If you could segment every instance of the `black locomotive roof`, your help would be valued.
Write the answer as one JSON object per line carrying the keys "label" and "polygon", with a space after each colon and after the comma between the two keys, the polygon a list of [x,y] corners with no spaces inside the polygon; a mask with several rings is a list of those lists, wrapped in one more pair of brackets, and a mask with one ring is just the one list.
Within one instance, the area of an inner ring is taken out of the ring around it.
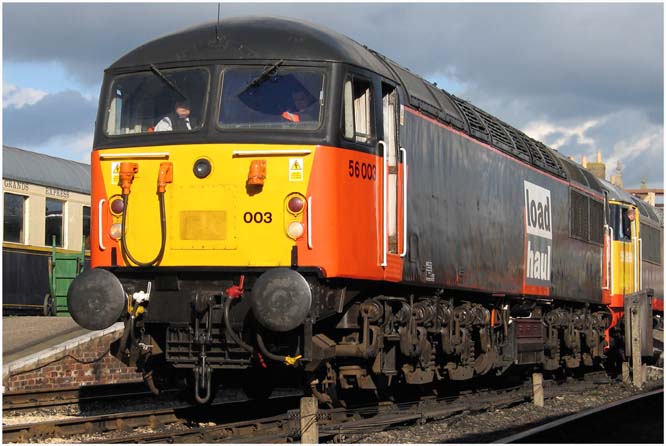
{"label": "black locomotive roof", "polygon": [[393,77],[381,62],[376,59],[368,49],[346,36],[325,28],[294,19],[270,17],[242,17],[227,19],[209,23],[189,28],[151,41],[129,52],[110,66],[108,70],[145,66],[152,64],[166,64],[196,61],[236,60],[261,61],[285,59],[290,60],[343,62],[369,69],[389,78]]}
{"label": "black locomotive roof", "polygon": [[491,145],[546,172],[575,181],[600,193],[601,187],[597,182],[578,172],[553,150],[470,103],[443,90],[382,55],[335,31],[294,19],[270,17],[231,18],[186,29],[151,41],[126,54],[107,69],[113,71],[122,71],[130,69],[147,68],[150,64],[179,65],[192,62],[239,60],[265,62],[283,59],[293,61],[325,61],[346,63],[369,70],[400,83],[406,94],[406,104],[446,124],[457,128],[478,140]]}

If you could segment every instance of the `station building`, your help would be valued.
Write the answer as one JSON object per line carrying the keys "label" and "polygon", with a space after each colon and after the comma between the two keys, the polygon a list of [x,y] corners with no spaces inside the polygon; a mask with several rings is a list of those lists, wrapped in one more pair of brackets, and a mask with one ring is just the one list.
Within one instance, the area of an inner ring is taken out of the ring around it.
{"label": "station building", "polygon": [[33,310],[41,313],[49,290],[49,261],[52,251],[53,238],[58,252],[80,252],[89,248],[91,208],[90,203],[90,165],[3,145],[3,195],[3,314],[17,310]]}

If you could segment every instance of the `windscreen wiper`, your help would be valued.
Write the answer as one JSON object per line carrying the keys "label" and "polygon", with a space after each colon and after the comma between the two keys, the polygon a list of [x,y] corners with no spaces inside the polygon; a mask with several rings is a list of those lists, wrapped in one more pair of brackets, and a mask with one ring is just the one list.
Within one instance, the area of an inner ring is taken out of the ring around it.
{"label": "windscreen wiper", "polygon": [[284,59],[282,59],[277,62],[271,66],[267,68],[258,76],[248,83],[244,89],[237,94],[240,95],[246,91],[259,85],[269,78],[272,73],[277,70],[278,67],[284,63]]}
{"label": "windscreen wiper", "polygon": [[178,94],[180,95],[182,99],[187,99],[187,96],[170,80],[153,64],[150,64],[151,71],[152,71],[164,82],[173,90]]}

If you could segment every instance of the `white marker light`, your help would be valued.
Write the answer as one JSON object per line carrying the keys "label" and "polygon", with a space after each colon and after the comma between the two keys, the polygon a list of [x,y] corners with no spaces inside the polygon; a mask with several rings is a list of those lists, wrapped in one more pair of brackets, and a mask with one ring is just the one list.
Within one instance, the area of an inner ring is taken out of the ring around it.
{"label": "white marker light", "polygon": [[117,240],[121,238],[122,234],[122,228],[120,223],[115,223],[110,227],[109,232],[109,236],[115,240]]}
{"label": "white marker light", "polygon": [[302,224],[299,222],[293,222],[289,224],[287,231],[288,236],[293,239],[296,239],[302,236],[304,232],[304,228]]}

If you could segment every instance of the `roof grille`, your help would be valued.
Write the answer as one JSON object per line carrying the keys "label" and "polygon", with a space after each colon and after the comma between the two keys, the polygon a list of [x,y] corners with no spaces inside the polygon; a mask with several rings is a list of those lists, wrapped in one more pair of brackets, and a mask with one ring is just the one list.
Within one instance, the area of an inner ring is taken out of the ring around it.
{"label": "roof grille", "polygon": [[477,114],[472,105],[461,99],[453,95],[450,95],[467,120],[469,125],[470,133],[474,136],[487,142],[492,142],[488,131],[482,119]]}

